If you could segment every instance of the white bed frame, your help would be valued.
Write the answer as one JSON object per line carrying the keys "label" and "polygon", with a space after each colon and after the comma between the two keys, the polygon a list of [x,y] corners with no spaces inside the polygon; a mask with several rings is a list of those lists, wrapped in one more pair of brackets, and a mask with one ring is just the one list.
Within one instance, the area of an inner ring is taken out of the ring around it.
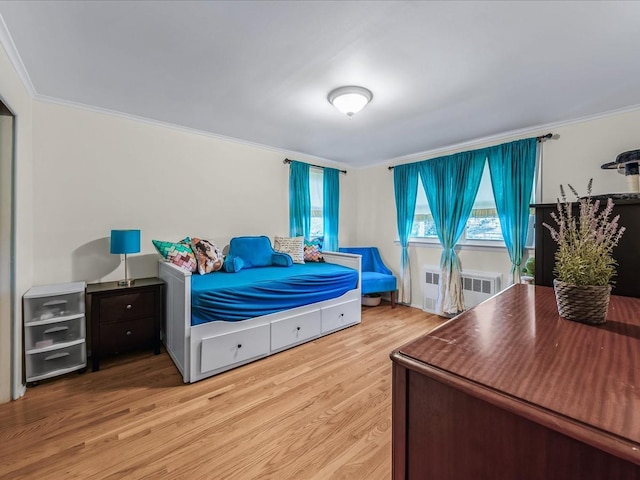
{"label": "white bed frame", "polygon": [[322,252],[326,262],[350,267],[358,270],[358,283],[356,288],[336,298],[238,322],[217,321],[191,326],[191,273],[164,261],[159,260],[159,275],[166,283],[165,299],[166,303],[166,313],[162,331],[164,345],[182,375],[184,383],[191,383],[270,355],[359,323],[361,319],[361,255],[333,252]]}

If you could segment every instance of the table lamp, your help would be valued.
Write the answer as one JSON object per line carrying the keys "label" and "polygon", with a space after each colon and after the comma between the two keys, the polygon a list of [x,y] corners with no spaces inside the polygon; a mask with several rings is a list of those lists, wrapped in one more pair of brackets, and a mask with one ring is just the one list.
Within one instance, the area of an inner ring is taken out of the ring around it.
{"label": "table lamp", "polygon": [[125,254],[125,279],[118,281],[118,285],[123,286],[129,286],[133,284],[133,280],[128,277],[127,258],[127,254],[140,252],[140,230],[111,230],[110,254]]}

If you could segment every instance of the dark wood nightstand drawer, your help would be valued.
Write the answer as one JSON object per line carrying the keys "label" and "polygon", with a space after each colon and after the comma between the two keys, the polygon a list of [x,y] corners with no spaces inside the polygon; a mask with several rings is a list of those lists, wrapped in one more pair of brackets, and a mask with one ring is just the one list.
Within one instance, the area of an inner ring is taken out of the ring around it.
{"label": "dark wood nightstand drawer", "polygon": [[126,321],[138,318],[153,316],[155,295],[152,291],[142,292],[112,296],[103,298],[100,302],[100,323],[110,323]]}
{"label": "dark wood nightstand drawer", "polygon": [[158,277],[136,279],[132,285],[123,286],[115,282],[107,282],[88,284],[86,290],[91,342],[90,349],[91,354],[92,370],[97,371],[100,367],[100,360],[111,355],[142,349],[153,348],[154,355],[160,354],[160,332],[165,313],[164,297],[165,283]]}
{"label": "dark wood nightstand drawer", "polygon": [[150,317],[124,322],[105,324],[101,325],[100,334],[101,356],[107,356],[113,354],[119,354],[143,348],[149,348],[153,346],[154,335],[154,321],[153,317]]}

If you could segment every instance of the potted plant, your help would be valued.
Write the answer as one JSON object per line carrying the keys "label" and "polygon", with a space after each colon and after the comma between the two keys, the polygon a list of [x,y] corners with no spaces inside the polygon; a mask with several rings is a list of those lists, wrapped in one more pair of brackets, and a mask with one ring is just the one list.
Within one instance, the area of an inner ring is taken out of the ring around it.
{"label": "potted plant", "polygon": [[533,284],[535,277],[535,257],[531,256],[527,260],[524,267],[522,269],[521,281],[524,283]]}
{"label": "potted plant", "polygon": [[367,306],[377,306],[380,304],[381,300],[381,294],[379,293],[370,293],[368,294],[362,295],[362,305]]}
{"label": "potted plant", "polygon": [[586,197],[581,198],[571,185],[567,185],[578,201],[578,216],[574,215],[573,203],[567,200],[563,185],[560,186],[561,198],[557,203],[557,211],[550,214],[558,227],[543,223],[559,246],[555,255],[554,278],[554,287],[560,316],[572,320],[590,324],[605,323],[616,263],[611,253],[618,242],[626,229],[618,224],[619,214],[610,219],[614,204],[610,197],[605,207],[601,210],[600,200],[593,201],[591,197],[592,178],[588,184]]}

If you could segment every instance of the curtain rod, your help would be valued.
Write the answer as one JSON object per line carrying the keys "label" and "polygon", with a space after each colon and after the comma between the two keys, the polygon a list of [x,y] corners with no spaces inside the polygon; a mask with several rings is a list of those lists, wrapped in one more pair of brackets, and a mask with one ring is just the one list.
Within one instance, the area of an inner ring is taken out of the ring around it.
{"label": "curtain rod", "polygon": [[[332,167],[327,167],[311,164],[308,164],[312,167],[321,168],[323,169],[326,168],[330,168]],[[293,161],[287,158],[286,157],[283,161],[284,164],[289,164]],[[347,170],[338,170],[340,173],[347,174]],[[307,162],[303,162],[301,163],[305,163]]]}
{"label": "curtain rod", "polygon": [[[554,134],[550,133],[547,133],[547,134],[539,136],[536,137],[537,142],[544,142],[545,140],[552,139]],[[388,170],[393,170],[394,168],[394,166],[390,166],[389,165]]]}

